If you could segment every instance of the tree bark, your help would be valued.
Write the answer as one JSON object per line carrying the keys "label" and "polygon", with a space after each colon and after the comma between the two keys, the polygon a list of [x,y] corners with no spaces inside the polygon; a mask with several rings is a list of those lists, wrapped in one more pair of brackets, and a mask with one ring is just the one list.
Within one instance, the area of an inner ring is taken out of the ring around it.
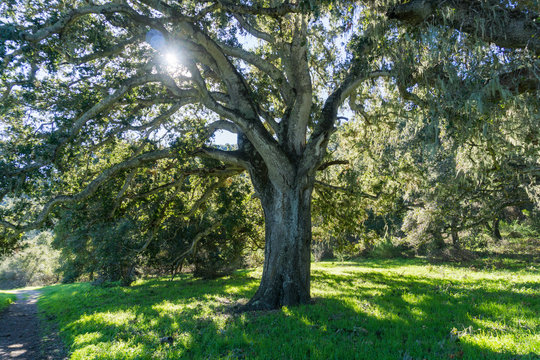
{"label": "tree bark", "polygon": [[314,181],[314,176],[298,176],[287,186],[278,186],[267,177],[257,175],[252,172],[251,176],[256,190],[260,198],[265,216],[265,259],[261,283],[256,293],[246,306],[246,310],[264,310],[277,309],[283,306],[293,306],[310,302],[310,270],[311,254],[310,249],[312,236],[311,229],[311,199]]}

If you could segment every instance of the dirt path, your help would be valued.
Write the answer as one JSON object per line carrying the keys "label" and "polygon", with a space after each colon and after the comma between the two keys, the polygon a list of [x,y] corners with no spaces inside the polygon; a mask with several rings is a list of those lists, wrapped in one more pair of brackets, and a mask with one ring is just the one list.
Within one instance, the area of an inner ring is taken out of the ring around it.
{"label": "dirt path", "polygon": [[39,290],[24,290],[17,293],[17,301],[0,314],[0,360],[16,359],[21,360],[40,360],[44,359],[49,360],[64,359],[62,347],[55,334],[47,334],[43,342],[40,335],[40,325],[37,313],[37,300],[40,294]]}

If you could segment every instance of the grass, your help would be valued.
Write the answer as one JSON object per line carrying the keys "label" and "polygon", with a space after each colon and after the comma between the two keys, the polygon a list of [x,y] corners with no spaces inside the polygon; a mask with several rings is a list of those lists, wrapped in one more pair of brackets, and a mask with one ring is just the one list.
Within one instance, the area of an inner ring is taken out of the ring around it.
{"label": "grass", "polygon": [[0,313],[12,303],[16,300],[16,295],[2,292],[0,292]]}
{"label": "grass", "polygon": [[481,269],[465,266],[431,265],[421,260],[366,260],[354,262],[325,262],[312,265],[312,294],[315,299],[315,305],[287,308],[277,311],[231,315],[227,310],[231,304],[248,299],[257,288],[260,271],[240,271],[224,279],[208,281],[198,280],[186,275],[177,280],[158,279],[139,281],[132,287],[98,288],[86,283],[46,287],[38,304],[46,317],[58,323],[61,335],[73,359],[540,359],[540,273],[532,266],[507,269]]}

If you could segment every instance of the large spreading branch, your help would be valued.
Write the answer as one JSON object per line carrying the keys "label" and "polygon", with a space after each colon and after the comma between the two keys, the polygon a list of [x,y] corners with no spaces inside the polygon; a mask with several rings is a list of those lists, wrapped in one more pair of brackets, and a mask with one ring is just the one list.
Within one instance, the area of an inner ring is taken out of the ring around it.
{"label": "large spreading branch", "polygon": [[290,46],[290,50],[288,58],[285,62],[285,68],[288,76],[292,81],[296,96],[287,116],[284,120],[284,124],[286,133],[287,144],[291,151],[298,156],[301,155],[305,147],[306,141],[307,126],[311,117],[313,101],[313,87],[308,59],[307,24],[308,19],[304,16],[298,15],[295,20],[295,24],[293,34],[293,40]]}
{"label": "large spreading branch", "polygon": [[12,223],[6,220],[0,219],[0,225],[18,232],[27,231],[39,228],[56,205],[77,202],[89,197],[97,191],[101,185],[120,172],[142,166],[144,163],[153,162],[162,159],[175,157],[175,152],[171,149],[164,149],[145,153],[117,164],[105,170],[79,192],[71,195],[59,195],[50,200],[45,204],[34,222],[21,225]]}
{"label": "large spreading branch", "polygon": [[531,9],[527,11],[516,9],[503,8],[501,4],[487,1],[480,1],[472,2],[468,0],[410,0],[398,5],[390,9],[387,14],[389,18],[396,19],[414,26],[426,22],[442,25],[450,26],[456,29],[473,35],[504,48],[522,49],[527,48],[535,54],[540,54],[540,25],[537,20],[539,15]]}
{"label": "large spreading branch", "polygon": [[142,15],[126,4],[122,3],[108,3],[108,4],[96,6],[87,6],[74,9],[70,11],[55,21],[51,21],[44,26],[41,26],[38,31],[33,32],[31,28],[23,28],[10,24],[0,26],[0,31],[3,40],[24,41],[36,44],[54,34],[58,34],[78,19],[86,15],[95,14],[111,15],[121,13],[127,15],[136,21],[151,26],[161,27],[161,22],[156,19]]}
{"label": "large spreading branch", "polygon": [[167,111],[156,118],[148,124],[137,126],[126,125],[119,128],[112,132],[109,137],[128,130],[135,130],[140,131],[150,127],[159,125],[169,118],[182,106],[198,102],[198,97],[195,96],[197,92],[178,88],[174,80],[168,76],[161,74],[147,74],[134,77],[125,81],[119,88],[76,118],[68,129],[62,129],[58,130],[60,135],[57,143],[51,150],[52,158],[42,160],[26,166],[6,172],[5,176],[17,176],[34,171],[55,162],[58,155],[65,146],[76,137],[87,123],[118,105],[128,92],[136,87],[155,82],[163,83],[175,98],[175,104]]}
{"label": "large spreading branch", "polygon": [[219,43],[225,54],[242,60],[256,67],[271,78],[275,83],[285,103],[289,104],[292,100],[294,96],[294,92],[282,71],[280,70],[270,62],[255,54],[238,47],[227,45],[223,43]]}

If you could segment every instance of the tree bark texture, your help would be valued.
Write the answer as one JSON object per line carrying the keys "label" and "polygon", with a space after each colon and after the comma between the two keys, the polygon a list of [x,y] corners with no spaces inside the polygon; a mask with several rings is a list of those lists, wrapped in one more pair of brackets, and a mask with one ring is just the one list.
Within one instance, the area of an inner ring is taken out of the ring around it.
{"label": "tree bark texture", "polygon": [[310,265],[311,255],[310,248],[312,235],[311,230],[311,199],[313,187],[313,178],[308,176],[298,177],[287,186],[279,186],[252,173],[252,179],[261,201],[265,217],[266,242],[265,247],[265,259],[261,283],[256,293],[246,306],[250,310],[265,310],[310,303]]}

